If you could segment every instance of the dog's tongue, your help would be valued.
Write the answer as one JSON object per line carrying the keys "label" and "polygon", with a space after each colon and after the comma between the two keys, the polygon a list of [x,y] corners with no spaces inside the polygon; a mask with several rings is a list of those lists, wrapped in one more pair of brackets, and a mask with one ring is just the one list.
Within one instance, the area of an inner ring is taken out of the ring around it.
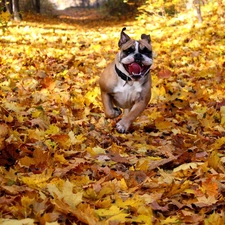
{"label": "dog's tongue", "polygon": [[140,74],[141,72],[141,66],[137,63],[133,62],[135,63],[131,63],[128,68],[129,72],[129,74],[136,75]]}

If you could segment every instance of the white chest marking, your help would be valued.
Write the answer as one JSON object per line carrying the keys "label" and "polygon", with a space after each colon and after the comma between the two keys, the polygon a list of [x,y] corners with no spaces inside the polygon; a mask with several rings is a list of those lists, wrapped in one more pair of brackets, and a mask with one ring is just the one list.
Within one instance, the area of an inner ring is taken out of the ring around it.
{"label": "white chest marking", "polygon": [[142,86],[140,82],[133,82],[132,86],[128,83],[125,84],[125,81],[124,81],[120,79],[120,81],[116,87],[114,88],[112,96],[113,96],[115,104],[122,108],[131,108],[135,101],[137,101],[140,97],[142,89]]}

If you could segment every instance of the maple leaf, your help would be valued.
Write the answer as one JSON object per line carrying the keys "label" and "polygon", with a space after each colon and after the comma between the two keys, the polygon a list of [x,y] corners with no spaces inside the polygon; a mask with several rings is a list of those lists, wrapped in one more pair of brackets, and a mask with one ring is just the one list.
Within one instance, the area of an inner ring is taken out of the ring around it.
{"label": "maple leaf", "polygon": [[214,212],[210,215],[209,216],[209,217],[204,220],[204,223],[207,225],[215,225],[213,224],[218,225],[223,224],[225,222],[225,218],[224,213],[218,213]]}
{"label": "maple leaf", "polygon": [[91,91],[87,92],[85,96],[86,100],[86,103],[89,107],[91,103],[92,104],[99,106],[97,105],[99,105],[97,101],[97,95],[98,97],[100,93],[99,88],[95,87],[94,90],[89,90]]}
{"label": "maple leaf", "polygon": [[30,187],[35,187],[33,188],[39,187],[37,188],[41,187],[45,187],[46,186],[46,182],[50,180],[52,175],[53,169],[47,169],[49,170],[45,170],[40,174],[33,174],[30,176],[20,176],[20,178],[22,182]]}
{"label": "maple leaf", "polygon": [[82,192],[79,192],[75,194],[73,193],[73,189],[74,185],[70,182],[67,179],[62,186],[61,190],[60,190],[53,184],[49,184],[47,185],[47,189],[50,193],[50,194],[56,198],[57,198],[68,204],[71,208],[71,210],[75,209],[78,204],[82,202],[82,198],[83,194]]}
{"label": "maple leaf", "polygon": [[71,144],[71,143],[69,135],[63,134],[54,134],[56,135],[52,135],[51,138],[62,148],[69,148]]}
{"label": "maple leaf", "polygon": [[225,170],[222,164],[220,157],[219,158],[218,153],[216,150],[212,152],[208,160],[209,164],[209,166],[211,166],[216,170],[222,171],[225,172]]}

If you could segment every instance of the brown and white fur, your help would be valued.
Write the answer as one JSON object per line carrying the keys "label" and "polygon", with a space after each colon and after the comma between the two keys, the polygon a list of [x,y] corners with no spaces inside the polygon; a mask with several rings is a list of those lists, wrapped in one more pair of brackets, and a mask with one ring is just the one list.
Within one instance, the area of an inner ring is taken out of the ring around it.
{"label": "brown and white fur", "polygon": [[119,116],[122,112],[120,108],[124,108],[124,114],[121,120],[116,125],[117,132],[123,133],[127,132],[132,123],[145,109],[151,97],[151,85],[150,68],[153,62],[152,57],[152,51],[150,35],[142,34],[140,40],[131,39],[124,31],[127,28],[123,28],[121,32],[119,43],[120,50],[117,54],[114,61],[107,66],[100,77],[99,83],[101,91],[101,95],[105,114],[107,118],[114,118]]}

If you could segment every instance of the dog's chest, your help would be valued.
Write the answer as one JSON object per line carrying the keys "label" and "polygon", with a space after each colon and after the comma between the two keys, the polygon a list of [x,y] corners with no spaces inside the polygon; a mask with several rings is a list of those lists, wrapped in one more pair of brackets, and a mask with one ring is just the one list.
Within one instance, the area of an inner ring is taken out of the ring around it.
{"label": "dog's chest", "polygon": [[143,88],[140,82],[134,82],[131,84],[128,83],[124,84],[124,82],[119,82],[115,87],[113,91],[112,95],[114,99],[114,103],[118,106],[122,108],[131,108],[133,104],[139,100],[141,96],[141,93]]}

